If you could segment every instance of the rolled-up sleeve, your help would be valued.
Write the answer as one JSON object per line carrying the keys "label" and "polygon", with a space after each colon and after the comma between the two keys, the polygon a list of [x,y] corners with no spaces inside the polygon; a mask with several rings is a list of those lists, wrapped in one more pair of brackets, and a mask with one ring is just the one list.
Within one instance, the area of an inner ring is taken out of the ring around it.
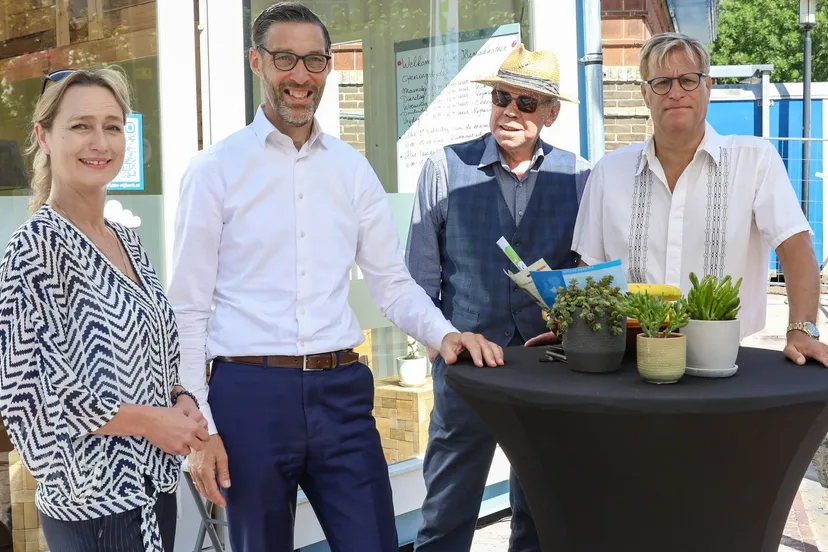
{"label": "rolled-up sleeve", "polygon": [[768,150],[760,158],[765,167],[759,168],[756,190],[753,207],[755,223],[766,242],[774,249],[793,235],[804,232],[812,232],[809,224],[803,213],[781,157],[774,147],[770,143],[762,145]]}
{"label": "rolled-up sleeve", "polygon": [[374,171],[366,161],[361,167],[361,173],[357,178],[360,188],[358,193],[356,209],[359,214],[359,227],[356,260],[364,275],[372,298],[384,315],[401,330],[418,341],[434,348],[439,348],[445,335],[456,330],[443,316],[422,287],[415,282],[405,264],[404,257],[392,216],[388,198]]}
{"label": "rolled-up sleeve", "polygon": [[220,173],[208,152],[203,152],[194,159],[182,180],[181,193],[175,227],[172,276],[168,296],[176,316],[181,349],[179,375],[181,385],[196,396],[203,414],[207,421],[210,434],[217,433],[208,400],[208,388],[206,376],[206,346],[208,326],[211,315],[219,261],[219,249],[223,225],[223,206],[224,184]]}
{"label": "rolled-up sleeve", "polygon": [[0,270],[0,410],[9,438],[34,477],[41,478],[47,475],[53,458],[43,455],[42,446],[57,443],[68,454],[72,454],[71,439],[93,433],[115,417],[122,403],[116,394],[96,391],[85,385],[78,372],[85,367],[75,365],[71,360],[72,344],[67,341],[61,295],[62,287],[56,275],[43,266],[17,260],[11,253]]}
{"label": "rolled-up sleeve", "polygon": [[426,292],[436,305],[440,307],[441,263],[439,245],[439,235],[444,227],[447,196],[446,165],[444,156],[440,158],[431,158],[426,161],[419,177],[406,248],[406,263],[413,278]]}
{"label": "rolled-up sleeve", "polygon": [[576,252],[586,264],[592,265],[607,261],[605,250],[603,234],[603,197],[604,199],[603,188],[605,184],[603,176],[602,166],[600,161],[589,175],[586,182],[579,208],[573,236],[572,250]]}

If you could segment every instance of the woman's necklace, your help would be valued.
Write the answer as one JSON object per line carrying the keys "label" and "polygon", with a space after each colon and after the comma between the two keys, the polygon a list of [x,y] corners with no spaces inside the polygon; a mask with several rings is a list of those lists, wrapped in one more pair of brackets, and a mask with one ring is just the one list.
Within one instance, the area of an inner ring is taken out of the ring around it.
{"label": "woman's necklace", "polygon": [[[115,266],[129,277],[129,263],[125,255],[124,249],[119,238],[112,228],[107,225],[105,225],[107,229],[113,237],[120,254],[123,265],[123,268]],[[80,228],[74,221],[56,202],[53,201],[49,204],[64,217],[71,222],[74,226],[80,230]],[[89,235],[84,232],[90,240],[94,241]]]}

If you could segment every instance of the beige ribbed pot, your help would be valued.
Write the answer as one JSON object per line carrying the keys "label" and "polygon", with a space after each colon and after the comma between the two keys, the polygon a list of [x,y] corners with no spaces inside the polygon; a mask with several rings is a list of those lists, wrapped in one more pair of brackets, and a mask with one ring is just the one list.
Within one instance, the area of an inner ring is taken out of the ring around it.
{"label": "beige ribbed pot", "polygon": [[667,337],[650,338],[641,333],[637,337],[637,365],[639,374],[648,382],[662,384],[677,382],[685,374],[686,364],[686,336],[674,333]]}

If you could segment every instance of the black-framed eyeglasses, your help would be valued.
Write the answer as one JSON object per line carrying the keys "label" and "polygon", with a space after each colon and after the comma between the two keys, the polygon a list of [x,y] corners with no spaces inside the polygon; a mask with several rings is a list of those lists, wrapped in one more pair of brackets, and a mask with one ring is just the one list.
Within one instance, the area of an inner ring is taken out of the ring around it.
{"label": "black-framed eyeglasses", "polygon": [[280,51],[271,51],[263,47],[259,48],[271,55],[276,69],[283,71],[290,71],[295,67],[299,60],[302,60],[307,71],[311,73],[320,73],[324,71],[332,57],[324,54],[311,54],[300,56],[290,52]]}
{"label": "black-framed eyeglasses", "polygon": [[538,109],[539,101],[536,97],[522,95],[516,96],[504,91],[494,88],[492,91],[492,101],[494,105],[503,108],[508,106],[514,100],[516,103],[518,110],[524,113],[533,113]]}
{"label": "black-framed eyeglasses", "polygon": [[651,88],[654,93],[660,95],[665,95],[669,93],[672,88],[673,81],[678,81],[679,85],[686,91],[691,92],[698,88],[701,82],[702,78],[709,76],[702,72],[696,72],[694,73],[688,73],[675,77],[659,77],[645,81]]}
{"label": "black-framed eyeglasses", "polygon": [[46,75],[43,82],[40,95],[42,96],[49,82],[58,82],[69,75],[77,71],[73,69],[66,69],[62,70],[55,71]]}

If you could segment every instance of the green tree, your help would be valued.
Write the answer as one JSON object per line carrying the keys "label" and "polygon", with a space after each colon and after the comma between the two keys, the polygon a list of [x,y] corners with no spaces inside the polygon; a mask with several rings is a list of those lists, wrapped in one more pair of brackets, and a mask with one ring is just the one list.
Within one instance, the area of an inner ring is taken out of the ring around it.
{"label": "green tree", "polygon": [[[803,60],[804,32],[799,25],[799,0],[720,0],[719,21],[716,41],[711,45],[712,65],[773,64],[775,68],[771,77],[772,82],[803,82]],[[828,81],[828,0],[817,0],[817,23],[812,29],[812,82]]]}

